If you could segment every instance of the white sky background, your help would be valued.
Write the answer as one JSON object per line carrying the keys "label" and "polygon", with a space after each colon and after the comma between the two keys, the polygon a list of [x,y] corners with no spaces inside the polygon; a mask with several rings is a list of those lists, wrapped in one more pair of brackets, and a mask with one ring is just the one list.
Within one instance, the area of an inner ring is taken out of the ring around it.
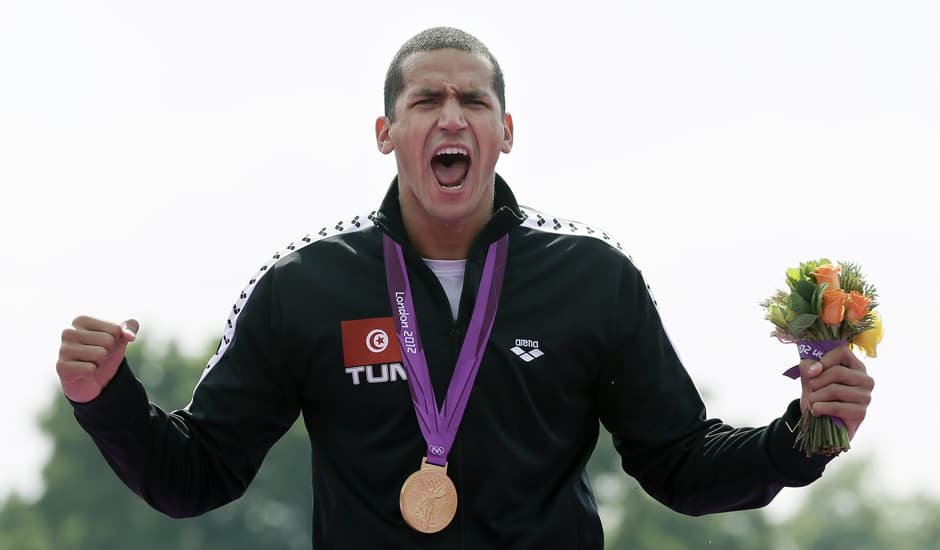
{"label": "white sky background", "polygon": [[[0,498],[12,491],[36,496],[49,446],[38,434],[36,414],[58,395],[54,368],[60,331],[80,312],[118,320],[135,315],[150,338],[179,338],[191,351],[217,336],[241,287],[271,253],[306,233],[377,205],[394,171],[394,159],[377,153],[373,132],[386,67],[398,45],[422,28],[442,24],[463,27],[487,43],[502,63],[516,131],[515,148],[498,166],[524,205],[601,226],[617,236],[650,280],[673,341],[707,398],[710,414],[737,424],[763,424],[779,414],[800,389],[779,374],[795,362],[796,351],[773,340],[758,303],[783,285],[784,269],[819,256],[859,263],[880,294],[887,332],[878,358],[866,361],[878,384],[869,416],[849,455],[875,457],[877,481],[900,496],[925,489],[940,499],[935,420],[939,374],[932,348],[940,295],[933,287],[939,270],[936,186],[940,180],[940,7],[927,2],[642,2],[612,8],[595,1],[574,2],[563,8],[527,3],[524,9],[503,1],[407,8],[400,3],[350,2],[323,7],[305,2],[7,2],[0,7],[0,283],[0,345],[2,349]],[[792,492],[770,507],[784,507]]]}

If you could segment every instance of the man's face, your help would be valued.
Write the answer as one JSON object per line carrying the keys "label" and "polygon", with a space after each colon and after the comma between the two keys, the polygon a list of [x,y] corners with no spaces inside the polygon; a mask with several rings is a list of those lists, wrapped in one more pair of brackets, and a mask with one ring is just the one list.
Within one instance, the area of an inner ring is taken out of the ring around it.
{"label": "man's face", "polygon": [[508,114],[504,116],[492,84],[492,69],[485,57],[455,49],[439,49],[410,55],[402,63],[404,86],[396,102],[394,123],[381,116],[376,123],[377,144],[383,153],[396,152],[401,204],[406,221],[421,227],[432,224],[484,223],[491,216],[496,162],[501,152],[508,153],[512,146],[512,121]]}

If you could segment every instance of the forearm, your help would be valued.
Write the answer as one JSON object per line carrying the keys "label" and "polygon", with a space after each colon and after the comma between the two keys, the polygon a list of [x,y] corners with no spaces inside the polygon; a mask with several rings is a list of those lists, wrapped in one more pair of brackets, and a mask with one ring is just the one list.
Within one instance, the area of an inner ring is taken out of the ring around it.
{"label": "forearm", "polygon": [[184,416],[165,412],[149,402],[145,390],[125,362],[104,392],[88,404],[73,403],[75,417],[91,437],[113,470],[125,484],[154,508],[172,517],[188,517],[198,515],[233,500],[243,493],[254,472],[250,470],[237,471],[217,458],[201,434],[188,424]]}
{"label": "forearm", "polygon": [[733,428],[716,420],[709,421],[692,434],[663,448],[649,450],[641,455],[624,449],[624,464],[632,468],[637,478],[649,493],[674,510],[690,515],[698,515],[762,507],[769,503],[783,487],[795,487],[809,484],[821,475],[830,458],[821,456],[807,458],[793,447],[794,435],[786,425],[794,426],[799,417],[799,402],[793,402],[783,417],[762,428]]}

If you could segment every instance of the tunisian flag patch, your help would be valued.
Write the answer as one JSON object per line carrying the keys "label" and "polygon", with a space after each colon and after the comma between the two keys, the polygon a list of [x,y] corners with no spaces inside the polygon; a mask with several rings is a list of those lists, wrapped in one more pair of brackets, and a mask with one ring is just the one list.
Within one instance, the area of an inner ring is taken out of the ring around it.
{"label": "tunisian flag patch", "polygon": [[401,362],[401,352],[392,317],[384,317],[345,321],[341,321],[343,354],[345,367]]}

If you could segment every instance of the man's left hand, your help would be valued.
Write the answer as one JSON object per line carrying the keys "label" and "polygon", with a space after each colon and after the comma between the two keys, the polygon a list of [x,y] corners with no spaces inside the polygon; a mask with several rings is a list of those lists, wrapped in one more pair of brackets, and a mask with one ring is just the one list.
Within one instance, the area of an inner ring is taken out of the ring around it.
{"label": "man's left hand", "polygon": [[873,378],[867,374],[864,364],[846,345],[834,349],[823,355],[819,361],[808,359],[802,360],[799,365],[802,385],[801,408],[804,414],[809,411],[816,416],[832,416],[840,419],[845,423],[850,440],[864,419],[869,405],[874,384]]}

